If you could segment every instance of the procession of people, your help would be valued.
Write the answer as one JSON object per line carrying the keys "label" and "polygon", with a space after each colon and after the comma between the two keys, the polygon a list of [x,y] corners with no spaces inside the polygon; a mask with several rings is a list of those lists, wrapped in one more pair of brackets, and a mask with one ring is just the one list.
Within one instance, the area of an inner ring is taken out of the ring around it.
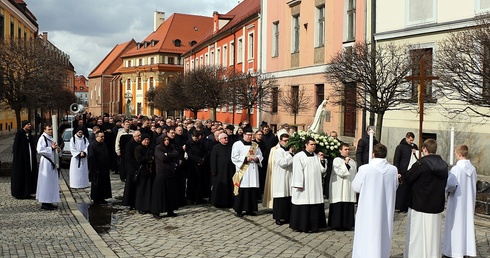
{"label": "procession of people", "polygon": [[[260,202],[271,211],[272,218],[278,226],[286,224],[294,231],[311,233],[329,230],[345,231],[354,230],[353,257],[390,257],[394,210],[407,213],[408,219],[406,236],[405,257],[476,256],[476,249],[473,216],[475,197],[476,170],[467,158],[469,151],[466,145],[456,147],[457,164],[449,173],[447,164],[437,153],[437,142],[432,139],[425,140],[421,150],[424,156],[417,160],[414,154],[418,147],[413,143],[415,136],[409,131],[395,151],[394,166],[386,160],[387,147],[368,135],[376,129],[369,126],[357,145],[356,160],[350,157],[351,144],[338,140],[336,157],[319,151],[319,139],[305,138],[301,149],[294,149],[288,142],[292,136],[286,123],[274,134],[266,121],[254,132],[248,121],[241,122],[235,131],[235,126],[217,121],[182,118],[141,117],[130,119],[105,115],[100,118],[89,118],[82,116],[74,122],[77,126],[70,141],[71,160],[69,170],[69,184],[72,189],[91,188],[91,197],[94,205],[107,205],[112,197],[110,173],[118,174],[125,186],[122,204],[156,219],[178,216],[179,208],[186,205],[211,205],[220,209],[232,208],[238,217],[256,216]],[[53,127],[45,124],[43,135],[37,141],[37,149],[30,133],[30,122],[25,121],[14,142],[14,164],[12,176],[12,196],[19,199],[37,198],[43,210],[55,210],[60,201],[57,169],[53,162],[61,149],[53,138]],[[449,195],[444,238],[441,239],[442,223],[441,214],[445,206],[445,193]],[[84,133],[91,127],[96,138],[90,142]],[[41,158],[38,166],[35,157],[36,149]],[[328,216],[324,210],[328,202]],[[369,158],[370,147],[373,151]]]}

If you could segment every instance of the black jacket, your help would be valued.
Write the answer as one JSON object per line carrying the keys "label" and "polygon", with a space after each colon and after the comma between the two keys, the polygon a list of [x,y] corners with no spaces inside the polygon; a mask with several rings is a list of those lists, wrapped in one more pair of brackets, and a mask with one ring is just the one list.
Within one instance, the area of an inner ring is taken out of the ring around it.
{"label": "black jacket", "polygon": [[412,143],[410,146],[407,142],[405,138],[403,138],[398,146],[396,147],[393,161],[398,170],[398,173],[404,175],[408,169],[408,165],[410,161],[412,155],[412,151],[413,149],[418,150],[417,144]]}
{"label": "black jacket", "polygon": [[[362,165],[370,163],[369,162],[369,136],[367,133],[360,139],[359,139],[356,151],[356,159],[358,169],[361,165]],[[378,141],[374,136],[373,138],[373,145],[374,147],[377,143],[378,145]]]}
{"label": "black jacket", "polygon": [[417,211],[427,213],[439,213],[444,210],[445,198],[445,188],[448,176],[448,165],[439,155],[431,154],[433,155],[428,155],[421,158],[415,163],[407,173],[407,177],[406,180],[411,188],[412,195],[409,199],[409,207]]}

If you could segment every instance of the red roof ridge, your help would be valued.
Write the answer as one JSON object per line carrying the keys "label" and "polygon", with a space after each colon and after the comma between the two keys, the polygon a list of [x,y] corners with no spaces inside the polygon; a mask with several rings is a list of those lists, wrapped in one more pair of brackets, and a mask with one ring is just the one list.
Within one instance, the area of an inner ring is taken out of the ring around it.
{"label": "red roof ridge", "polygon": [[[124,49],[130,45],[130,43],[135,42],[135,41],[136,40],[132,39],[128,41],[120,44],[116,44],[111,50],[102,60],[92,71],[88,76],[88,78],[93,77],[95,77],[103,74],[112,63],[119,57],[120,57],[124,50]],[[110,60],[109,57],[114,57]]]}

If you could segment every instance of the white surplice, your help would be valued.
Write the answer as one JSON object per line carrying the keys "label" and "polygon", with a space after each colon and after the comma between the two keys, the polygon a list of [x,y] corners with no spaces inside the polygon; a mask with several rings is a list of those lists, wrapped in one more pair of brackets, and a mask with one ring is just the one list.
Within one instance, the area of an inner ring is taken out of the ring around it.
{"label": "white surplice", "polygon": [[[449,194],[447,203],[442,254],[451,257],[477,256],[474,221],[474,216],[476,196],[476,187],[477,175],[476,170],[469,160],[459,160],[449,173],[448,184],[446,190]],[[457,186],[451,185],[451,180],[456,180]]]}
{"label": "white surplice", "polygon": [[[256,157],[260,160],[257,163],[252,161],[250,162],[248,167],[243,176],[240,183],[240,188],[259,188],[259,166],[263,166],[261,165],[263,158],[263,156],[259,147],[257,146],[254,157]],[[252,145],[244,145],[241,140],[234,143],[232,147],[232,151],[231,158],[232,161],[236,167],[236,171],[240,170],[240,168],[244,163],[245,159],[247,156]]]}
{"label": "white surplice", "polygon": [[44,203],[52,203],[61,201],[60,197],[59,188],[60,190],[59,184],[58,171],[56,167],[54,167],[50,161],[54,162],[56,153],[57,152],[51,148],[53,140],[52,136],[48,135],[47,133],[43,133],[39,138],[36,149],[39,155],[41,155],[39,166],[38,184],[37,185],[36,198],[39,202]]}
{"label": "white surplice", "polygon": [[356,195],[354,191],[351,186],[352,181],[355,177],[357,170],[357,166],[354,160],[350,159],[349,162],[350,169],[347,168],[344,158],[338,157],[333,160],[331,178],[330,176],[329,199],[330,203],[347,202],[356,202]]}
{"label": "white surplice", "polygon": [[271,156],[274,156],[273,170],[274,176],[272,181],[273,189],[273,198],[278,198],[287,197],[291,196],[291,179],[293,167],[293,156],[288,151],[284,150],[280,145],[272,154]]}
{"label": "white surplice", "polygon": [[[307,156],[305,152],[301,151],[293,157],[293,170],[291,187],[293,187],[291,192],[292,204],[299,205],[319,204],[324,203],[322,181],[322,174],[326,172],[327,166],[323,167],[317,154],[313,153],[313,156]],[[303,188],[301,190],[297,188]]]}
{"label": "white surplice", "polygon": [[71,188],[85,188],[90,186],[88,172],[88,159],[86,155],[83,159],[79,157],[80,152],[84,152],[87,156],[88,152],[89,140],[85,136],[79,137],[76,135],[70,139],[70,149],[72,156],[70,164],[69,179],[69,183]]}
{"label": "white surplice", "polygon": [[354,191],[360,193],[357,210],[356,217],[352,257],[357,258],[384,258],[390,256],[392,238],[396,191],[398,184],[398,178],[397,168],[389,163],[386,159],[377,158],[373,158],[370,163],[360,167],[358,172],[352,183],[352,187]]}

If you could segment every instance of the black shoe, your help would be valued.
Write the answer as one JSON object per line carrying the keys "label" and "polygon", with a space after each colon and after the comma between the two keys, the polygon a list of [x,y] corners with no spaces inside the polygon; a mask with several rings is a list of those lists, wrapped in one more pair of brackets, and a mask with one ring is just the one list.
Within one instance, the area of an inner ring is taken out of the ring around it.
{"label": "black shoe", "polygon": [[155,218],[157,220],[161,219],[162,217],[158,214],[153,214],[153,218]]}
{"label": "black shoe", "polygon": [[94,199],[93,203],[96,205],[105,205],[109,203],[105,200],[99,200],[95,201]]}
{"label": "black shoe", "polygon": [[58,208],[58,207],[50,203],[42,203],[41,208],[41,209],[48,210],[54,210]]}
{"label": "black shoe", "polygon": [[279,220],[277,220],[275,221],[276,225],[283,225],[283,222]]}
{"label": "black shoe", "polygon": [[176,213],[172,212],[168,212],[167,215],[167,217],[177,217],[178,215]]}
{"label": "black shoe", "polygon": [[246,215],[252,216],[256,216],[258,215],[254,212],[247,212]]}
{"label": "black shoe", "polygon": [[148,213],[144,211],[138,211],[138,213],[143,215]]}
{"label": "black shoe", "polygon": [[242,212],[237,212],[236,215],[238,217],[243,217],[244,216]]}

